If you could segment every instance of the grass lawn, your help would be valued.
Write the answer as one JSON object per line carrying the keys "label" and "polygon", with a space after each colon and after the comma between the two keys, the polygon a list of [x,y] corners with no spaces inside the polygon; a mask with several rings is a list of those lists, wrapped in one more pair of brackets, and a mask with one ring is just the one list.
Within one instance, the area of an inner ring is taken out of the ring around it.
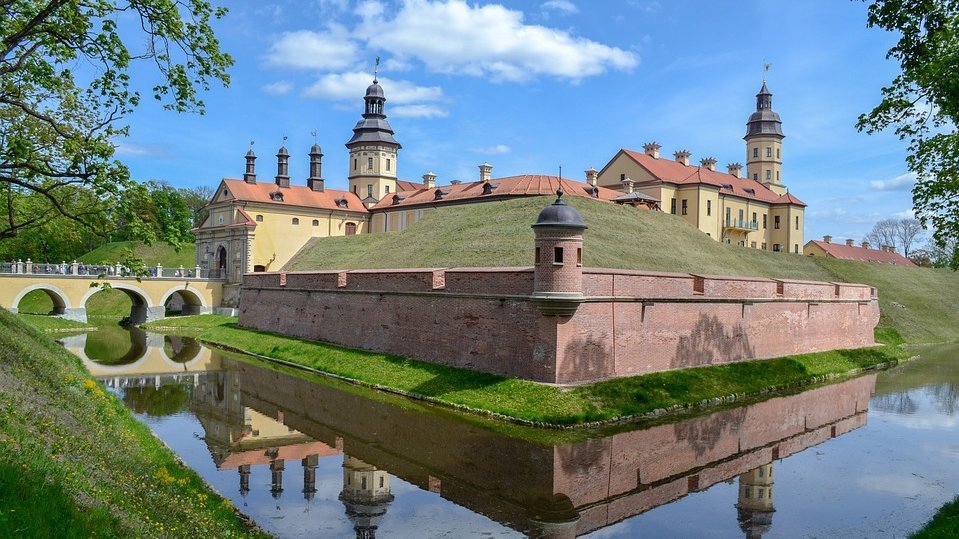
{"label": "grass lawn", "polygon": [[959,496],[955,500],[944,505],[924,528],[909,537],[915,539],[953,539],[959,536]]}
{"label": "grass lawn", "polygon": [[41,331],[63,333],[70,333],[94,331],[98,328],[95,325],[63,319],[58,317],[33,314],[28,314],[22,313],[18,316],[27,323]]}
{"label": "grass lawn", "polygon": [[177,267],[181,265],[188,269],[196,266],[195,245],[191,243],[182,245],[178,252],[168,244],[160,242],[149,245],[132,241],[107,243],[79,257],[77,261],[89,264],[115,264],[124,260],[127,249],[132,249],[133,253],[143,259],[147,266],[155,266],[159,263],[165,267]]}
{"label": "grass lawn", "polygon": [[249,529],[230,504],[208,488],[195,472],[179,464],[173,453],[84,370],[79,359],[16,316],[0,309],[0,537],[232,537],[261,536]]}
{"label": "grass lawn", "polygon": [[240,328],[235,323],[236,318],[204,316],[176,318],[182,328],[198,321],[206,327],[198,336],[203,341],[306,367],[375,387],[387,388],[455,407],[488,412],[522,422],[567,425],[616,420],[732,395],[740,397],[755,395],[768,390],[787,387],[906,358],[906,353],[897,346],[835,351],[652,374],[569,388],[563,388],[384,354],[349,349],[318,342]]}
{"label": "grass lawn", "polygon": [[157,333],[168,333],[187,336],[195,336],[210,328],[236,322],[237,318],[227,316],[211,314],[204,315],[175,317],[170,317],[142,324],[140,327],[145,330]]}

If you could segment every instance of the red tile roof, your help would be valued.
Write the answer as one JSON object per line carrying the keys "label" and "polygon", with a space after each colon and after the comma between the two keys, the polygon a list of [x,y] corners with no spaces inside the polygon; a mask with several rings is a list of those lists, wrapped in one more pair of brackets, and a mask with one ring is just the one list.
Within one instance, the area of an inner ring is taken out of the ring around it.
{"label": "red tile roof", "polygon": [[252,450],[234,453],[230,453],[219,466],[222,469],[228,469],[237,468],[242,465],[262,465],[269,464],[273,458],[291,461],[300,460],[310,455],[315,455],[323,457],[342,454],[342,451],[332,448],[321,442],[308,442],[298,444],[281,446],[277,447],[277,454],[272,457],[262,449]]}
{"label": "red tile roof", "polygon": [[805,245],[813,244],[824,250],[828,255],[838,259],[881,263],[908,266],[916,266],[912,261],[896,252],[891,252],[874,249],[867,249],[860,247],[837,243],[829,243],[819,240],[812,240]]}
{"label": "red tile roof", "polygon": [[[545,195],[554,194],[560,186],[567,195],[591,198],[591,194],[586,190],[592,188],[589,184],[565,178],[545,175],[520,175],[488,180],[494,188],[489,194],[484,194],[484,182],[480,181],[441,186],[431,189],[420,188],[415,190],[403,191],[384,196],[370,211],[374,211],[425,204],[462,203],[492,198]],[[599,200],[610,201],[622,195],[621,192],[602,187],[597,187]],[[443,192],[442,199],[436,200],[437,189]],[[394,204],[394,197],[401,197]]]}
{"label": "red tile roof", "polygon": [[396,187],[398,191],[408,191],[420,189],[424,187],[424,183],[419,183],[396,179]]}
{"label": "red tile roof", "polygon": [[807,205],[792,194],[780,195],[772,191],[760,182],[697,166],[685,165],[674,160],[663,158],[655,158],[644,153],[622,148],[621,152],[637,163],[660,181],[679,185],[698,184],[705,184],[719,188],[720,193],[771,204],[789,204],[801,206]]}
{"label": "red tile roof", "polygon": [[[259,182],[251,184],[239,179],[231,179],[227,178],[222,181],[236,200],[290,206],[330,209],[340,209],[364,213],[368,212],[358,197],[353,192],[328,189],[322,191],[314,191],[305,186],[292,186],[288,188],[279,188],[275,183]],[[282,202],[272,200],[271,195],[273,191],[280,191],[284,197]],[[344,208],[337,205],[337,199],[346,201],[348,205]]]}

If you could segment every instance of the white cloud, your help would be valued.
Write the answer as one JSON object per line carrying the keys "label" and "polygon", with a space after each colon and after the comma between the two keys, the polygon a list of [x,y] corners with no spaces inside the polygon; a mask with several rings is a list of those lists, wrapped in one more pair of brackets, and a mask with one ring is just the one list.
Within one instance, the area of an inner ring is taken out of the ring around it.
{"label": "white cloud", "polygon": [[489,76],[501,80],[520,81],[543,75],[576,80],[600,74],[610,69],[630,70],[640,62],[634,53],[542,26],[524,24],[522,12],[511,10],[501,5],[470,6],[464,0],[407,0],[391,19],[387,14],[383,5],[376,1],[367,1],[360,4],[355,12],[363,19],[354,36],[402,57],[419,60],[431,71],[479,76]]}
{"label": "white cloud", "polygon": [[480,148],[474,148],[473,151],[477,153],[484,154],[489,154],[493,155],[509,153],[511,151],[510,147],[504,144],[498,144],[490,147]]}
{"label": "white cloud", "polygon": [[115,143],[115,153],[122,156],[169,157],[171,153],[168,148],[162,146],[151,144],[140,144],[134,143],[124,140]]}
{"label": "white cloud", "polygon": [[[371,84],[371,74],[362,72],[349,72],[345,73],[333,73],[322,76],[311,86],[304,90],[303,95],[307,97],[332,99],[336,100],[347,99],[357,99],[364,95],[367,86]],[[380,78],[380,82],[384,88],[388,103],[408,104],[442,100],[444,96],[441,88],[437,86],[419,86],[409,81]]]}
{"label": "white cloud", "polygon": [[897,191],[910,190],[917,180],[917,176],[915,172],[910,172],[889,180],[874,180],[870,181],[870,186],[872,189],[884,191]]}
{"label": "white cloud", "polygon": [[357,56],[357,46],[351,39],[346,29],[338,25],[331,25],[326,32],[316,32],[304,30],[283,33],[273,44],[267,56],[268,62],[275,65],[300,69],[315,69],[319,70],[334,69],[340,69],[352,64]]}
{"label": "white cloud", "polygon": [[438,106],[430,104],[413,104],[411,105],[403,105],[392,108],[389,114],[395,117],[420,118],[425,118],[448,117],[448,111]]}
{"label": "white cloud", "polygon": [[285,81],[281,80],[276,82],[267,84],[262,87],[262,90],[267,93],[273,95],[284,95],[288,93],[293,89],[293,85],[289,81]]}
{"label": "white cloud", "polygon": [[541,9],[545,11],[555,11],[564,14],[574,14],[579,11],[576,5],[569,0],[549,0],[541,4]]}
{"label": "white cloud", "polygon": [[894,213],[894,216],[900,219],[915,219],[915,209],[908,209],[906,210]]}

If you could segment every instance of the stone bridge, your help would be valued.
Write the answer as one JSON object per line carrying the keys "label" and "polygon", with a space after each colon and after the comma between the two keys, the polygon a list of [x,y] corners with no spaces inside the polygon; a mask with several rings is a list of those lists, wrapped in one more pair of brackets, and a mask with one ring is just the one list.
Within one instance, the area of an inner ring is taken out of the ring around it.
{"label": "stone bridge", "polygon": [[41,289],[53,302],[53,315],[80,322],[87,322],[86,302],[95,294],[107,286],[125,293],[132,301],[130,320],[137,324],[165,317],[167,303],[172,299],[182,302],[182,314],[208,314],[220,309],[224,281],[203,276],[199,268],[177,269],[151,268],[151,275],[139,279],[126,275],[123,266],[84,266],[76,264],[34,264],[15,263],[0,265],[0,306],[17,313],[20,302],[30,292]]}

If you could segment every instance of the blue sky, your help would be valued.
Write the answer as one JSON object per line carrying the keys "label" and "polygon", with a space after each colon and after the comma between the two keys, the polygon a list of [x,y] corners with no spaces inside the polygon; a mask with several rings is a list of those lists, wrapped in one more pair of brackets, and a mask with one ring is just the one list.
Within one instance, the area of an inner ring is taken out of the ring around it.
{"label": "blue sky", "polygon": [[[364,88],[371,82],[374,58],[381,56],[380,79],[387,96],[387,114],[402,148],[398,161],[399,177],[415,181],[431,170],[442,185],[453,179],[475,180],[481,162],[494,164],[493,177],[527,173],[556,174],[561,165],[564,176],[582,180],[587,167],[601,168],[620,148],[640,150],[645,142],[658,141],[667,157],[680,148],[691,150],[693,163],[712,155],[722,164],[745,161],[744,127],[760,87],[764,61],[773,63],[766,79],[783,122],[783,183],[807,204],[806,237],[862,238],[879,219],[909,215],[912,183],[904,162],[906,145],[891,134],[868,135],[855,131],[856,117],[878,103],[880,89],[897,74],[897,65],[884,57],[896,36],[865,26],[866,3],[840,0],[764,1],[596,1],[574,0],[478,2],[414,0],[404,1],[293,0],[274,2],[225,2],[231,13],[215,24],[223,49],[236,58],[230,88],[214,88],[203,97],[208,109],[204,116],[169,113],[147,99],[130,118],[130,137],[118,141],[118,153],[137,179],[163,179],[177,186],[214,185],[223,177],[242,177],[244,155],[253,139],[259,179],[270,180],[275,173],[275,152],[288,136],[293,182],[305,183],[313,131],[324,152],[324,174],[329,188],[346,189],[347,141],[361,113]],[[145,89],[152,85],[148,70],[133,72]]]}

